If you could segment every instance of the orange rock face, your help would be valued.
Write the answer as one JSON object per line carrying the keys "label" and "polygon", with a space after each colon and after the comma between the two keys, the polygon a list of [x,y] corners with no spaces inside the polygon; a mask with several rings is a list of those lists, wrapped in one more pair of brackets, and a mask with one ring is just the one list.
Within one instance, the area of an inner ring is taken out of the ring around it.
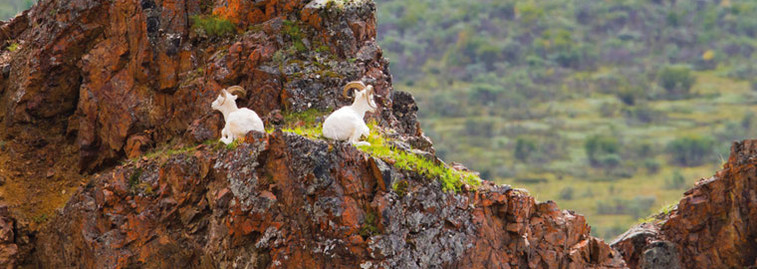
{"label": "orange rock face", "polygon": [[[605,243],[589,235],[589,229],[583,217],[560,209],[552,202],[538,203],[521,191],[486,183],[477,190],[458,193],[443,192],[437,180],[423,178],[413,172],[396,170],[346,144],[311,140],[295,135],[276,132],[271,135],[251,132],[246,139],[249,143],[230,150],[201,145],[189,152],[129,163],[97,178],[85,188],[76,193],[63,210],[38,237],[34,260],[43,268],[77,267],[100,268],[107,267],[208,268],[250,267],[257,268],[387,268],[407,267],[490,268],[623,268],[624,264],[620,256]],[[383,174],[389,175],[389,181],[407,181],[409,187],[402,195],[380,187],[378,182],[385,181]]]}
{"label": "orange rock face", "polygon": [[710,178],[702,179],[690,190],[686,192],[684,197],[670,213],[658,216],[654,223],[646,223],[630,230],[613,243],[613,247],[619,250],[632,268],[747,268],[757,265],[757,245],[754,241],[757,235],[757,140],[747,140],[733,144],[728,162],[724,165],[723,169]]}
{"label": "orange rock face", "polygon": [[[142,141],[144,132],[150,133],[150,145],[161,144],[182,133],[197,119],[212,114],[210,104],[221,88],[241,84],[250,94],[240,106],[250,107],[262,116],[273,110],[298,111],[314,108],[324,110],[333,109],[350,101],[337,98],[338,90],[345,81],[361,79],[374,84],[382,96],[388,97],[392,90],[386,62],[375,42],[375,20],[373,4],[351,5],[338,12],[330,12],[314,7],[306,7],[307,2],[298,0],[220,0],[210,3],[206,1],[110,0],[60,0],[43,3],[9,23],[0,26],[0,32],[22,44],[20,52],[9,55],[0,65],[8,74],[0,82],[1,91],[0,118],[9,128],[7,135],[13,136],[16,129],[41,127],[39,122],[45,120],[64,124],[70,135],[76,136],[81,170],[96,171],[126,156],[131,157],[137,153],[129,143]],[[210,11],[218,19],[229,20],[234,26],[235,36],[198,36],[190,18]],[[390,112],[381,115],[386,125],[397,125]],[[320,18],[315,21],[299,21],[300,13]],[[391,109],[391,98],[383,98],[380,103]],[[28,22],[34,20],[36,27],[31,27]]]}

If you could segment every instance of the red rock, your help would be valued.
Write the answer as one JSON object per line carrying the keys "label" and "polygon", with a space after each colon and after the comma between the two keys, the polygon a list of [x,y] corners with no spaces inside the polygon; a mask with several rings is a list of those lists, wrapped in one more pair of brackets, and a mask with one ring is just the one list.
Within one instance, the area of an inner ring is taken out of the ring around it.
{"label": "red rock", "polygon": [[624,258],[631,268],[640,268],[644,266],[660,266],[668,268],[728,268],[753,266],[755,262],[750,253],[757,251],[757,247],[751,238],[757,237],[757,227],[751,223],[757,223],[757,210],[755,206],[757,183],[757,140],[746,140],[733,144],[728,162],[712,178],[702,179],[691,189],[685,192],[685,196],[670,213],[658,215],[652,223],[645,223],[633,228],[621,236],[613,243],[613,247],[624,253]]}

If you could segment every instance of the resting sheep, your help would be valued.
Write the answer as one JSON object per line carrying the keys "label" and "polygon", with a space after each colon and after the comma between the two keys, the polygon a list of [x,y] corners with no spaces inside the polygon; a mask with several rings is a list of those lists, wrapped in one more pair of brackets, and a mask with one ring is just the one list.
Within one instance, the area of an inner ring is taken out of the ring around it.
{"label": "resting sheep", "polygon": [[372,85],[367,86],[360,81],[347,83],[342,91],[345,97],[350,90],[356,89],[354,101],[352,105],[342,107],[331,114],[324,120],[322,133],[324,137],[335,140],[346,141],[357,146],[370,145],[370,143],[363,141],[359,141],[362,136],[369,136],[370,130],[363,119],[366,112],[374,112],[377,108],[373,99],[374,95],[374,89]]}
{"label": "resting sheep", "polygon": [[226,144],[232,143],[235,139],[245,137],[246,133],[252,130],[264,132],[264,126],[260,117],[253,111],[247,108],[238,108],[235,101],[239,96],[233,94],[241,94],[245,96],[246,92],[241,86],[232,86],[227,89],[223,89],[217,98],[211,105],[212,109],[220,111],[224,115],[225,125],[221,133],[220,141]]}

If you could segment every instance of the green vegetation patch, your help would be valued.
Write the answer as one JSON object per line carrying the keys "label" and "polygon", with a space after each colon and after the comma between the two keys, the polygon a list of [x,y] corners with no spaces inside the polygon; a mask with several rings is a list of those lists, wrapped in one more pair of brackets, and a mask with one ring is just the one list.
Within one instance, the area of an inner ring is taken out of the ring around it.
{"label": "green vegetation patch", "polygon": [[374,212],[368,211],[365,216],[364,222],[361,226],[359,232],[360,235],[365,239],[366,239],[372,236],[380,234],[380,231],[377,226],[377,217]]}
{"label": "green vegetation patch", "polygon": [[14,52],[18,50],[20,46],[19,43],[15,42],[12,43],[7,47],[8,51],[13,52]]}
{"label": "green vegetation patch", "polygon": [[307,50],[307,48],[302,40],[304,37],[304,35],[300,28],[300,27],[297,23],[292,21],[287,20],[283,22],[283,33],[290,38],[293,43],[293,46],[297,52],[303,52]]}
{"label": "green vegetation patch", "polygon": [[224,37],[232,35],[236,32],[236,28],[234,24],[230,21],[219,17],[214,15],[210,16],[206,15],[196,15],[190,17],[192,24],[192,29],[199,34],[204,34],[210,37]]}
{"label": "green vegetation patch", "polygon": [[380,134],[377,130],[377,126],[368,126],[372,129],[370,136],[365,140],[372,145],[366,146],[358,146],[359,149],[375,157],[380,158],[400,169],[417,172],[426,177],[440,180],[445,191],[459,191],[464,184],[475,186],[480,185],[481,179],[474,173],[456,170],[418,155],[398,149],[390,144],[385,137]]}
{"label": "green vegetation patch", "polygon": [[[438,164],[421,156],[412,153],[406,152],[391,145],[390,143],[381,133],[378,126],[374,123],[368,123],[372,133],[364,140],[372,144],[369,146],[361,146],[357,148],[362,151],[393,164],[397,168],[411,171],[415,171],[426,177],[431,178],[439,179],[442,183],[444,190],[449,191],[450,190],[459,191],[464,183],[473,186],[478,186],[481,179],[474,173],[455,170],[442,164]],[[284,117],[286,125],[279,127],[283,132],[293,133],[311,139],[315,139],[320,140],[325,138],[322,135],[322,123],[317,120],[327,114],[316,109],[310,109],[303,112],[286,113]],[[407,188],[407,181],[402,186],[396,183],[393,187],[396,191],[404,193]],[[273,127],[269,127],[266,131],[271,134],[274,130]]]}
{"label": "green vegetation patch", "polygon": [[[289,112],[284,114],[284,125],[278,127],[284,132],[292,133],[312,139],[323,139],[322,134],[322,122],[317,121],[319,118],[327,115],[327,112],[321,111],[317,109],[309,109],[302,112]],[[268,126],[265,132],[272,133],[274,130],[274,126]]]}

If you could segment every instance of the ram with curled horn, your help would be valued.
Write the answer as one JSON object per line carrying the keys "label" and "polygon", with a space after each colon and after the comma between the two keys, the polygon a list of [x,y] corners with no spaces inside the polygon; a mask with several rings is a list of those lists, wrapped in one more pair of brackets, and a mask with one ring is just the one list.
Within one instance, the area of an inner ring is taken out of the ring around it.
{"label": "ram with curled horn", "polygon": [[370,143],[364,141],[360,141],[361,137],[369,135],[370,131],[364,120],[364,116],[366,112],[373,112],[378,108],[374,100],[375,92],[372,85],[366,85],[362,82],[358,81],[353,81],[345,85],[343,89],[342,93],[346,98],[351,90],[355,89],[354,100],[352,105],[342,107],[331,114],[324,120],[322,134],[327,138],[340,141],[347,141],[355,146],[370,145]]}
{"label": "ram with curled horn", "polygon": [[225,122],[224,128],[222,129],[220,141],[226,144],[232,143],[235,139],[244,137],[250,131],[255,131],[264,132],[264,125],[261,119],[256,112],[247,108],[238,108],[236,102],[237,98],[241,96],[244,98],[247,93],[245,89],[239,86],[233,86],[226,89],[222,89],[218,97],[211,105],[212,108],[219,111],[223,114]]}

